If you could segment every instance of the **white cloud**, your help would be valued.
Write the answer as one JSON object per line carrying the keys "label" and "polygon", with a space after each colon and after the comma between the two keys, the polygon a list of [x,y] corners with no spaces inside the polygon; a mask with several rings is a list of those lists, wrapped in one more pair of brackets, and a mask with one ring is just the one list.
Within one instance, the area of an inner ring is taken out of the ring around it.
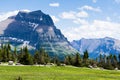
{"label": "white cloud", "polygon": [[120,3],[120,0],[113,0],[117,3]]}
{"label": "white cloud", "polygon": [[86,6],[82,6],[82,7],[78,9],[83,10],[89,10],[97,12],[101,12],[101,9],[97,7],[98,8],[95,8],[91,6],[85,5]]}
{"label": "white cloud", "polygon": [[81,11],[77,13],[76,16],[79,17],[88,17],[88,13],[84,11]]}
{"label": "white cloud", "polygon": [[68,11],[70,12],[64,12],[61,14],[60,15],[61,18],[64,19],[75,19],[76,18],[76,14],[75,16],[76,12],[72,11]]}
{"label": "white cloud", "polygon": [[110,17],[106,17],[107,22],[108,21],[111,21],[111,18]]}
{"label": "white cloud", "polygon": [[63,19],[68,19],[73,21],[73,23],[78,24],[87,24],[89,23],[85,20],[83,19],[86,18],[89,16],[87,12],[83,11],[76,12],[74,11],[70,11],[68,12],[64,12],[60,14],[60,17]]}
{"label": "white cloud", "polygon": [[18,10],[21,11],[26,12],[30,12],[30,10],[26,9],[22,9],[24,10]]}
{"label": "white cloud", "polygon": [[54,7],[59,7],[61,5],[58,3],[50,3],[49,6]]}
{"label": "white cloud", "polygon": [[83,11],[78,12],[72,11],[68,11],[70,12],[64,12],[60,14],[60,17],[63,19],[68,19],[73,21],[73,23],[78,24],[83,24],[81,25],[85,24],[87,24],[89,23],[85,20],[83,19],[86,18],[89,16],[87,12]]}
{"label": "white cloud", "polygon": [[18,10],[9,12],[5,13],[2,13],[0,16],[0,22],[8,18],[8,17],[16,15],[18,12]]}
{"label": "white cloud", "polygon": [[16,15],[19,11],[31,12],[30,11],[30,10],[25,9],[23,10],[18,10],[6,12],[1,13],[0,16],[0,22],[8,18],[8,17]]}
{"label": "white cloud", "polygon": [[77,12],[73,11],[68,11],[70,12],[64,12],[61,14],[60,15],[61,18],[64,19],[71,19],[84,18],[88,17],[88,13],[84,11]]}
{"label": "white cloud", "polygon": [[54,23],[55,23],[59,22],[59,19],[57,17],[53,16],[50,17],[53,19]]}
{"label": "white cloud", "polygon": [[97,0],[92,0],[94,4],[95,2],[96,4]]}
{"label": "white cloud", "polygon": [[73,27],[71,28],[70,26],[70,28],[66,30],[64,28],[63,32],[65,35],[66,37],[67,35],[68,40],[72,41],[73,40],[78,40],[82,38],[99,38],[108,37],[112,37],[118,39],[120,39],[120,35],[119,37],[120,33],[119,31],[120,25],[119,23],[110,22],[108,21],[94,20],[90,25],[90,23],[87,25],[82,25],[79,27]]}
{"label": "white cloud", "polygon": [[89,23],[84,19],[82,19],[78,18],[73,21],[75,24],[87,25]]}

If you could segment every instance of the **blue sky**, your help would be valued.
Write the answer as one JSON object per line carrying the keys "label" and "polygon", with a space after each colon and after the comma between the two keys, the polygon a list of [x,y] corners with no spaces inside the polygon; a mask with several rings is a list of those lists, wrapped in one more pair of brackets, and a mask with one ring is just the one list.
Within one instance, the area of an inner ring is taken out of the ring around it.
{"label": "blue sky", "polygon": [[57,28],[61,29],[62,33],[67,37],[69,41],[76,40],[83,38],[102,38],[108,36],[108,37],[112,37],[118,39],[120,39],[120,34],[119,30],[120,26],[120,0],[1,0],[0,3],[0,21],[2,21],[8,17],[9,16],[17,14],[18,11],[21,10],[28,10],[32,11],[37,10],[41,10],[45,13],[50,15],[53,19]]}

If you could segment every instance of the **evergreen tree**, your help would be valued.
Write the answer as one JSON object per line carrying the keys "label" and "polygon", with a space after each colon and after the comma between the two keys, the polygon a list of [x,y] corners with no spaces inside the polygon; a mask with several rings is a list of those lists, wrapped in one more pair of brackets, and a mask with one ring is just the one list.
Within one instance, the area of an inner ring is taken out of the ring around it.
{"label": "evergreen tree", "polygon": [[28,51],[27,45],[23,50],[23,54],[21,58],[20,59],[20,63],[24,64],[25,65],[32,65],[33,63],[33,59],[29,52]]}
{"label": "evergreen tree", "polygon": [[68,65],[70,64],[68,58],[68,56],[66,56],[64,60],[64,62],[67,66]]}
{"label": "evergreen tree", "polygon": [[40,64],[40,55],[38,51],[36,51],[34,55],[34,63],[36,64]]}
{"label": "evergreen tree", "polygon": [[45,52],[44,54],[44,58],[45,64],[49,63],[50,62],[50,58],[48,54]]}
{"label": "evergreen tree", "polygon": [[46,64],[51,61],[50,60],[50,59],[48,55],[43,48],[40,48],[40,50],[35,52],[34,57],[34,63],[41,64]]}
{"label": "evergreen tree", "polygon": [[53,60],[54,61],[54,65],[55,64],[58,66],[60,66],[60,62],[57,56],[55,56]]}
{"label": "evergreen tree", "polygon": [[73,65],[73,61],[71,56],[69,55],[65,57],[65,59],[64,63],[68,65]]}
{"label": "evergreen tree", "polygon": [[120,64],[120,53],[118,56],[119,62]]}
{"label": "evergreen tree", "polygon": [[15,62],[17,62],[18,57],[17,54],[17,50],[15,46],[13,53],[12,54],[12,60]]}
{"label": "evergreen tree", "polygon": [[11,53],[11,48],[10,44],[7,44],[6,47],[7,57],[7,61],[11,60],[11,54],[10,51]]}
{"label": "evergreen tree", "polygon": [[113,64],[114,68],[118,67],[117,64],[117,59],[116,55],[113,55]]}
{"label": "evergreen tree", "polygon": [[20,61],[23,56],[23,49],[21,48],[18,54],[18,60],[16,61],[20,62],[22,61]]}
{"label": "evergreen tree", "polygon": [[3,62],[7,62],[8,61],[7,50],[6,51],[7,47],[8,46],[4,45],[2,51],[2,60]]}
{"label": "evergreen tree", "polygon": [[89,56],[88,53],[87,49],[84,53],[83,58],[83,60],[87,60]]}
{"label": "evergreen tree", "polygon": [[88,56],[88,52],[87,49],[84,53],[83,58],[83,62],[85,66],[88,66],[89,63],[88,62],[89,54]]}
{"label": "evergreen tree", "polygon": [[104,67],[106,62],[107,62],[106,57],[106,55],[104,55],[104,56],[100,54],[99,58],[99,62],[98,66],[103,67]]}
{"label": "evergreen tree", "polygon": [[74,64],[76,66],[81,66],[81,61],[80,54],[78,53],[76,53],[75,57],[74,61],[75,59]]}
{"label": "evergreen tree", "polygon": [[45,58],[44,60],[45,55],[44,57],[45,52],[43,48],[40,48],[40,54],[39,52],[40,56],[40,64],[45,64]]}
{"label": "evergreen tree", "polygon": [[112,55],[110,55],[106,58],[107,62],[103,67],[106,69],[114,69],[114,67],[113,67],[111,62],[112,58]]}

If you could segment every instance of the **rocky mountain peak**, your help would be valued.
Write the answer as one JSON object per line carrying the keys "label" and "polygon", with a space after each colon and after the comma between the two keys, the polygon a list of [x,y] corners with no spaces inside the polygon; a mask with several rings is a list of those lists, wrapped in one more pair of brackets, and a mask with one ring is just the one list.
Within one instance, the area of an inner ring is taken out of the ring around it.
{"label": "rocky mountain peak", "polygon": [[64,37],[64,36],[59,29],[57,29],[53,22],[52,18],[48,15],[44,13],[40,10],[37,11],[27,12],[20,11],[16,16],[12,17],[9,17],[11,18],[7,20],[2,22],[2,24],[4,25],[0,25],[0,27],[5,27],[4,24],[6,24],[7,22],[6,28],[2,29],[3,33],[2,37],[0,37],[0,39],[4,40],[4,39],[13,45],[17,46],[28,45],[31,47],[29,48],[39,49],[41,47],[45,49],[46,51],[50,56],[59,55],[60,58],[63,58],[64,55],[73,54],[77,52],[78,51],[74,49],[68,41],[66,37]]}
{"label": "rocky mountain peak", "polygon": [[40,10],[36,10],[38,11],[29,12],[25,12],[21,11],[16,15],[15,20],[22,21],[31,22],[32,23],[36,23],[42,26],[54,26],[54,25],[53,21],[49,15],[45,14]]}

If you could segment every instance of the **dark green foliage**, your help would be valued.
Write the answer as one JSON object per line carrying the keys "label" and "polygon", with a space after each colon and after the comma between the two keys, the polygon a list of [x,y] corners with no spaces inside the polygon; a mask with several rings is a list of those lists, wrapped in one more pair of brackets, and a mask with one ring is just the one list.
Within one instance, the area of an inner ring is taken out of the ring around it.
{"label": "dark green foliage", "polygon": [[37,64],[46,64],[51,61],[50,60],[50,59],[48,55],[42,47],[40,50],[35,52],[34,57],[34,63]]}
{"label": "dark green foliage", "polygon": [[58,66],[60,66],[60,61],[56,55],[53,59],[55,65],[56,64]]}
{"label": "dark green foliage", "polygon": [[[89,54],[87,50],[84,52],[83,58],[81,58],[79,53],[78,53],[74,56],[69,56],[71,55],[66,56],[64,63],[67,65],[72,65],[80,67],[88,67],[90,65],[94,67],[97,67],[98,66],[103,68],[112,70],[116,68],[120,69],[120,64],[117,59],[117,56],[115,55],[110,54],[109,56],[103,55],[100,54],[99,58],[98,58],[95,60],[89,59]],[[118,56],[118,60],[119,58],[120,56]]]}
{"label": "dark green foliage", "polygon": [[29,52],[28,51],[27,47],[23,48],[23,53],[21,53],[20,57],[21,55],[21,57],[19,61],[21,63],[25,65],[32,65],[33,63],[33,59]]}
{"label": "dark green foliage", "polygon": [[87,50],[84,52],[83,59],[85,61],[88,59],[89,55],[88,56],[88,52]]}
{"label": "dark green foliage", "polygon": [[113,55],[113,64],[112,62],[113,67],[116,67],[114,68],[118,67],[117,63],[118,63],[116,55]]}
{"label": "dark green foliage", "polygon": [[76,53],[74,61],[74,65],[77,66],[81,66],[81,61],[80,54],[78,53]]}
{"label": "dark green foliage", "polygon": [[22,77],[20,76],[15,79],[16,80],[22,80]]}
{"label": "dark green foliage", "polygon": [[[109,56],[103,55],[105,56],[100,55],[99,60],[98,66],[102,67],[106,69],[111,69],[112,70],[116,68],[119,68],[119,63],[117,59],[117,56],[115,55],[110,54]],[[119,56],[118,57],[119,59]]]}
{"label": "dark green foliage", "polygon": [[73,65],[73,60],[72,56],[69,55],[65,57],[64,63],[68,65]]}
{"label": "dark green foliage", "polygon": [[18,56],[18,62],[20,62],[21,57],[22,59],[23,53],[23,49],[21,47],[19,54],[17,54]]}
{"label": "dark green foliage", "polygon": [[18,62],[25,65],[31,65],[34,63],[32,62],[39,64],[46,64],[51,61],[50,60],[50,59],[48,55],[45,51],[45,50],[41,48],[38,52],[37,50],[33,57],[32,55],[31,55],[28,50],[27,46],[23,48],[22,47],[18,54],[17,50],[15,46],[14,51],[11,51],[11,49],[10,44],[4,44],[6,45],[1,45],[0,52],[0,61],[5,62],[11,61]]}
{"label": "dark green foliage", "polygon": [[40,64],[40,56],[38,51],[36,51],[34,55],[34,63],[36,64]]}
{"label": "dark green foliage", "polygon": [[119,62],[120,64],[120,53],[118,56]]}
{"label": "dark green foliage", "polygon": [[89,64],[88,57],[89,59],[89,54],[87,50],[84,52],[83,59],[83,65],[87,67]]}
{"label": "dark green foliage", "polygon": [[2,45],[0,51],[1,56],[0,54],[0,59],[2,62],[6,62],[10,60],[11,60],[11,48],[9,44],[5,44],[7,45]]}
{"label": "dark green foliage", "polygon": [[11,57],[14,62],[17,62],[18,55],[17,54],[17,50],[15,46],[13,53],[11,53],[12,56]]}
{"label": "dark green foliage", "polygon": [[106,62],[103,66],[103,68],[107,69],[111,69],[111,70],[115,68],[112,66],[112,55],[111,55],[106,58]]}
{"label": "dark green foliage", "polygon": [[[39,48],[41,49],[36,51],[35,52],[33,56],[29,53],[27,46],[23,48],[21,48],[21,49],[18,53],[16,47],[15,47],[13,52],[11,49],[10,44],[7,44],[3,45],[2,43],[0,50],[0,61],[2,62],[6,62],[11,61],[18,62],[25,65],[41,64],[47,65],[46,64],[51,62],[57,65],[57,66],[61,66],[59,65],[63,64],[63,61],[60,61],[57,55],[52,58],[50,58],[48,54],[47,54],[43,48]],[[112,70],[116,68],[120,69],[120,53],[118,56],[110,54],[109,56],[103,55],[100,54],[99,58],[98,58],[95,60],[89,59],[89,54],[87,50],[84,53],[83,57],[80,57],[82,56],[78,53],[77,53],[74,55],[69,55],[65,57],[64,62],[67,65],[71,65],[79,67],[88,67],[90,65],[94,67],[96,67],[96,65],[103,68],[108,69],[112,69]]]}
{"label": "dark green foliage", "polygon": [[100,53],[99,60],[98,66],[100,67],[104,67],[105,64],[107,60],[106,59],[106,55],[101,55]]}

